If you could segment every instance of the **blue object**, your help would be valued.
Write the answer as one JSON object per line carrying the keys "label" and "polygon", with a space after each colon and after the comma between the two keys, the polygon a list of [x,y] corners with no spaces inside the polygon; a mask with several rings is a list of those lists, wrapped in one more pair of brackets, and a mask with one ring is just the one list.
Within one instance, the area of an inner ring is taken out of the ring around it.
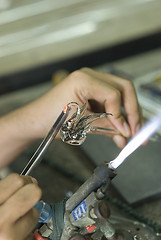
{"label": "blue object", "polygon": [[40,216],[39,221],[37,222],[41,223],[45,223],[49,221],[52,216],[52,209],[50,205],[41,200],[42,201],[40,201],[33,207],[39,212]]}
{"label": "blue object", "polygon": [[74,221],[76,221],[80,219],[85,215],[87,211],[87,207],[85,201],[82,201],[72,212],[74,219]]}

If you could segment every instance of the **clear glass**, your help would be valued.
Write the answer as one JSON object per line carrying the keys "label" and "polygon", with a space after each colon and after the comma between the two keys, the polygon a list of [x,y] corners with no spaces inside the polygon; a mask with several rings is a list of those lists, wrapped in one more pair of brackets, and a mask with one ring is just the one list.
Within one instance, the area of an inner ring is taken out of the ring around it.
{"label": "clear glass", "polygon": [[63,142],[73,145],[80,145],[84,142],[86,138],[88,133],[107,134],[116,134],[116,130],[107,128],[97,127],[91,126],[92,123],[97,120],[101,118],[106,117],[113,114],[109,113],[94,113],[87,115],[85,115],[85,114],[87,107],[87,99],[85,103],[81,108],[80,108],[79,104],[75,102],[72,102],[68,104],[71,108],[76,107],[76,111],[71,117],[71,118],[66,121],[63,125],[60,131],[60,135]]}

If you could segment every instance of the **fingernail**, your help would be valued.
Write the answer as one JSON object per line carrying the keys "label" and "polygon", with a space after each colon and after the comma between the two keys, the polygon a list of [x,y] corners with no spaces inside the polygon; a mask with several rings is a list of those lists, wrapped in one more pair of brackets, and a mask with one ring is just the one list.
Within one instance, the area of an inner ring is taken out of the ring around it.
{"label": "fingernail", "polygon": [[31,177],[31,179],[34,184],[38,184],[38,182],[35,178]]}
{"label": "fingernail", "polygon": [[128,124],[126,123],[128,122],[124,122],[123,125],[125,131],[126,137],[130,137],[131,136],[131,132]]}
{"label": "fingernail", "polygon": [[118,147],[122,149],[123,148],[124,148],[126,144],[126,140],[121,136],[119,135],[115,135],[113,138],[113,140]]}

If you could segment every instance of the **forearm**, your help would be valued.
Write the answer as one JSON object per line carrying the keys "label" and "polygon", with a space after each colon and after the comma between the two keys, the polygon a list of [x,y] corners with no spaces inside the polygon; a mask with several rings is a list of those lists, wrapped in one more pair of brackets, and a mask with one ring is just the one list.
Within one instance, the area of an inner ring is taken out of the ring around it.
{"label": "forearm", "polygon": [[[115,129],[119,132],[119,135],[109,136],[114,140],[118,147],[123,148],[126,144],[126,139],[135,135],[135,133],[139,130],[143,123],[143,119],[137,99],[136,93],[132,83],[127,80],[118,78],[118,77],[112,75],[99,73],[86,68],[71,74],[63,81],[57,85],[46,94],[32,103],[16,111],[5,116],[0,119],[0,131],[1,135],[0,140],[0,149],[1,153],[0,160],[0,167],[4,166],[18,155],[35,140],[45,137],[53,124],[66,104],[70,102],[77,102],[81,107],[84,103],[86,98],[89,100],[86,115],[95,112],[102,112],[113,113],[103,122],[97,120],[97,125],[100,127]],[[123,107],[126,117],[122,111]],[[91,104],[91,100],[94,104]]]}
{"label": "forearm", "polygon": [[[22,152],[31,144],[36,140],[45,137],[48,131],[56,119],[57,115],[57,112],[54,106],[54,102],[56,101],[53,96],[54,93],[47,93],[47,94],[35,101],[0,118],[0,131],[1,135],[0,140],[0,153],[1,151],[0,160],[0,168],[6,165],[18,156]],[[52,117],[49,113],[49,103],[51,105]],[[59,108],[57,105],[57,111]]]}
{"label": "forearm", "polygon": [[1,151],[0,160],[0,168],[4,166],[9,163],[9,162],[15,158],[26,148],[37,138],[32,135],[29,134],[31,133],[33,134],[32,130],[33,126],[31,126],[32,124],[29,126],[29,122],[31,123],[30,117],[28,116],[25,117],[24,109],[19,109],[0,118],[0,130],[1,134],[0,143],[0,153]]}

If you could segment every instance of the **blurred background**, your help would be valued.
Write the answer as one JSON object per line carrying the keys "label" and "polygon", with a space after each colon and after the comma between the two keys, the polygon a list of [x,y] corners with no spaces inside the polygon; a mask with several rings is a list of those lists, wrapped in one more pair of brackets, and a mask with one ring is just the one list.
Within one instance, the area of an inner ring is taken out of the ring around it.
{"label": "blurred background", "polygon": [[[82,67],[91,67],[99,71],[109,72],[133,81],[136,88],[139,100],[146,118],[151,117],[161,105],[161,0],[56,0],[0,0],[0,114],[2,115],[40,96],[71,72]],[[82,147],[74,148],[59,141],[54,143],[42,164],[35,170],[34,175],[38,178],[40,185],[44,190],[44,198],[51,201],[61,200],[67,192],[75,191],[82,182],[89,177],[95,166],[104,161],[110,160],[117,156],[120,150],[115,146],[111,140],[101,136],[89,136]],[[118,170],[118,176],[113,182],[113,187],[128,204],[138,205],[143,213],[161,223],[160,211],[161,203],[161,176],[158,170],[161,166],[161,140],[158,132],[158,141],[150,142],[147,147],[141,147],[131,158],[127,163]],[[9,171],[20,172],[35,150],[38,145],[34,145],[12,164]]]}
{"label": "blurred background", "polygon": [[10,91],[20,88],[37,84],[51,80],[51,77],[55,71],[62,69],[72,71],[83,66],[94,67],[102,64],[109,63],[155,49],[159,50],[161,42],[161,23],[160,19],[161,3],[159,0],[96,0],[31,0],[0,0],[0,93],[4,93]]}

